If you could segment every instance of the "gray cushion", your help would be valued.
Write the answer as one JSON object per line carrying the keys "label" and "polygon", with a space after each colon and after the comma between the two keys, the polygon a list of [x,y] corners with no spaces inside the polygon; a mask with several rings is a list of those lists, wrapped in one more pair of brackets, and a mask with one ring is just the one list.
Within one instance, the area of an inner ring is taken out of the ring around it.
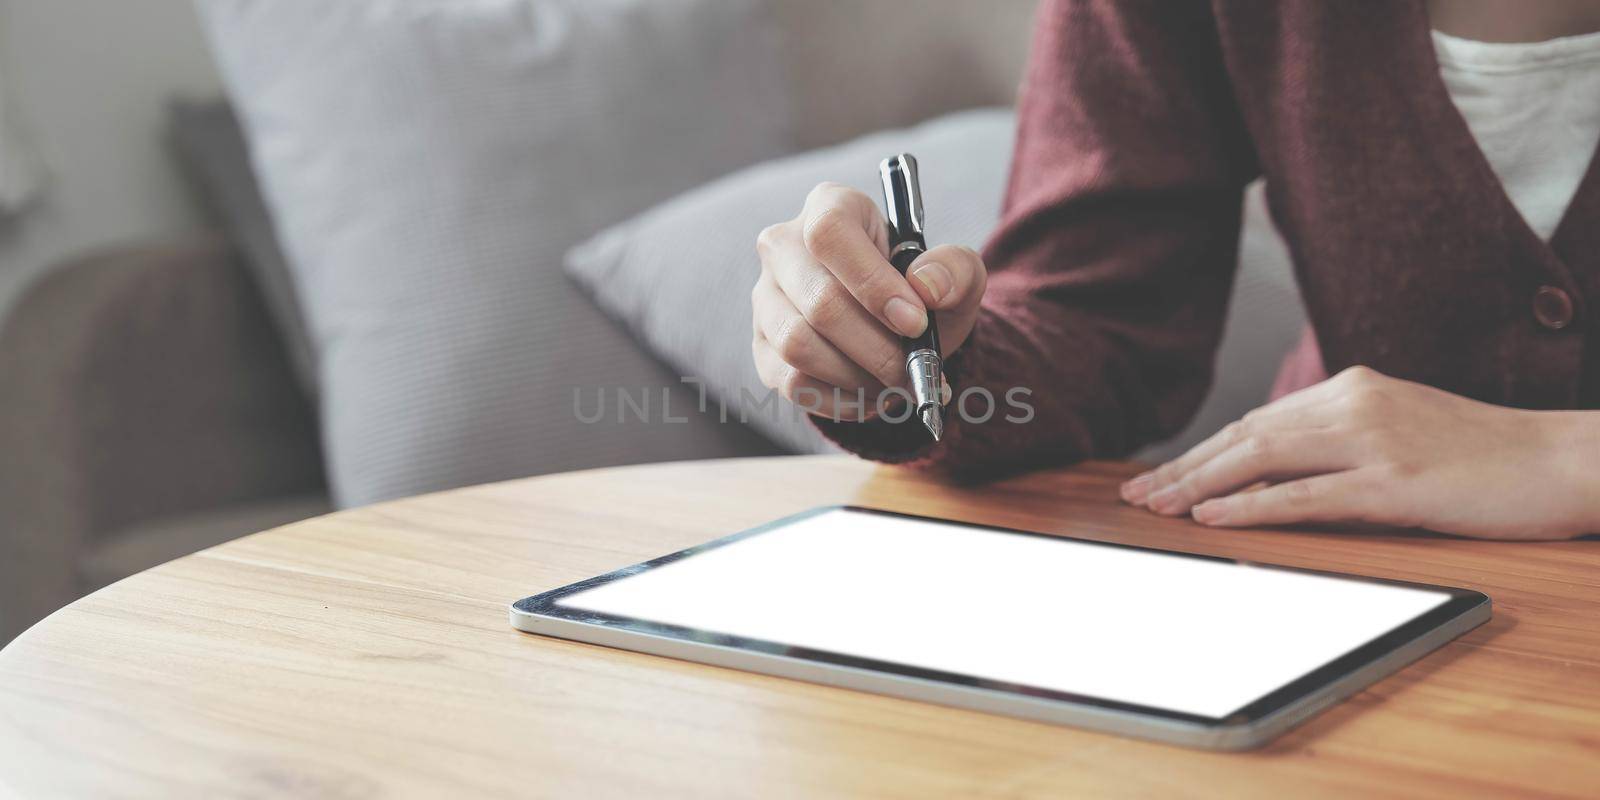
{"label": "gray cushion", "polygon": [[[345,505],[513,476],[638,461],[748,453],[749,434],[732,425],[664,423],[659,391],[686,389],[589,305],[559,273],[562,253],[592,232],[730,169],[784,152],[791,147],[781,73],[770,52],[779,36],[762,0],[585,0],[335,3],[318,0],[200,0],[201,10],[290,264],[317,356],[324,441],[335,501]],[[575,409],[575,393],[607,392],[614,405],[616,387],[651,390],[651,421],[583,423]],[[674,418],[693,400],[677,394]]]}
{"label": "gray cushion", "polygon": [[690,192],[599,235],[567,255],[567,270],[608,312],[619,319],[676,368],[703,380],[713,396],[723,401],[733,419],[743,418],[769,437],[799,452],[828,452],[833,448],[787,403],[760,404],[769,398],[755,371],[750,352],[750,292],[759,271],[753,244],[762,227],[795,215],[806,193],[817,183],[831,179],[879,196],[875,166],[884,157],[904,150],[917,156],[921,166],[930,244],[954,243],[978,248],[996,224],[1009,161],[1014,119],[1010,110],[989,109],[958,113],[908,129],[875,134],[838,146],[758,165]]}
{"label": "gray cushion", "polygon": [[310,397],[317,396],[315,355],[300,307],[292,278],[250,163],[248,147],[233,110],[224,100],[174,102],[169,111],[169,138],[195,187],[244,257],[244,261],[265,302],[275,330],[284,345],[300,387]]}

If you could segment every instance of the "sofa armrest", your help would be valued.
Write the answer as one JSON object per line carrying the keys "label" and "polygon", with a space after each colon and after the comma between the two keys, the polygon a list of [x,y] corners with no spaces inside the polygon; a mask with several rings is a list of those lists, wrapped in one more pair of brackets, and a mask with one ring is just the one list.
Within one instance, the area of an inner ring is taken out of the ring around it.
{"label": "sofa armrest", "polygon": [[324,484],[313,413],[294,383],[285,355],[242,263],[221,238],[203,236],[174,242],[97,253],[49,271],[19,298],[0,326],[0,552],[0,643],[77,594],[79,558],[92,539],[139,520],[265,497],[314,491]]}

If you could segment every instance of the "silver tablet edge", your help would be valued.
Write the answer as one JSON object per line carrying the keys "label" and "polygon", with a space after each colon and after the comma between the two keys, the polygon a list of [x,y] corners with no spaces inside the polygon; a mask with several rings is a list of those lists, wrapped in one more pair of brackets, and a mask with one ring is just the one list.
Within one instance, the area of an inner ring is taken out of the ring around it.
{"label": "silver tablet edge", "polygon": [[518,630],[558,638],[902,698],[1077,727],[1155,741],[1214,750],[1245,750],[1258,747],[1329,707],[1397,671],[1491,618],[1491,601],[1485,600],[1362,668],[1261,719],[1238,725],[1206,726],[1134,713],[947,683],[667,637],[527,613],[510,607],[510,624]]}
{"label": "silver tablet edge", "polygon": [[1482,601],[1395,649],[1386,655],[1306,696],[1300,700],[1254,722],[1236,728],[1240,735],[1239,744],[1218,749],[1244,750],[1258,747],[1345,699],[1397,672],[1460,636],[1488,621],[1492,615],[1492,600],[1486,595]]}

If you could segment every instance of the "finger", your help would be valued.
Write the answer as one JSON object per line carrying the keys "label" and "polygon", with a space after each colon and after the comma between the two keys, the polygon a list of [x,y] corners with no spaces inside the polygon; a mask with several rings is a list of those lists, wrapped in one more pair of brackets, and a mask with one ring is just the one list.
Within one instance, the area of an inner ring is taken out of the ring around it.
{"label": "finger", "polygon": [[808,414],[839,420],[857,421],[871,418],[875,414],[874,397],[863,389],[847,390],[809,376],[783,361],[771,344],[763,336],[753,339],[752,350],[758,373],[764,385],[776,392]]}
{"label": "finger", "polygon": [[883,324],[907,337],[920,335],[927,325],[928,314],[923,302],[907,281],[889,262],[871,232],[881,215],[872,201],[860,192],[835,184],[822,184],[812,191],[802,212],[802,235],[807,251],[834,276],[857,301]]}
{"label": "finger", "polygon": [[762,258],[764,267],[783,294],[815,331],[884,386],[903,386],[907,379],[900,337],[863,308],[859,303],[827,269],[816,263],[798,239],[798,233],[780,231],[772,234],[772,242]]}
{"label": "finger", "polygon": [[1200,465],[1216,457],[1229,448],[1253,436],[1288,429],[1318,427],[1330,421],[1326,400],[1331,393],[1324,389],[1317,392],[1319,385],[1293,393],[1252,411],[1239,420],[1231,423],[1178,457],[1124,483],[1121,490],[1124,501],[1137,505],[1146,505],[1154,494],[1180,480]]}
{"label": "finger", "polygon": [[826,384],[849,388],[864,388],[873,396],[883,388],[880,382],[817,332],[769,277],[764,276],[758,281],[753,297],[757,330],[773,348],[781,359],[801,372]]}
{"label": "finger", "polygon": [[1252,436],[1226,449],[1214,458],[1201,464],[1175,482],[1152,494],[1147,501],[1151,511],[1167,515],[1188,514],[1196,504],[1211,498],[1235,494],[1263,481],[1277,482],[1316,474],[1340,471],[1357,466],[1360,456],[1351,437],[1336,434],[1326,428],[1284,431]]}
{"label": "finger", "polygon": [[1193,518],[1202,524],[1223,527],[1294,524],[1304,522],[1356,521],[1381,523],[1391,521],[1394,509],[1389,507],[1393,502],[1382,484],[1373,477],[1373,470],[1356,469],[1310,477],[1278,484],[1258,491],[1241,493],[1206,501],[1193,508]]}
{"label": "finger", "polygon": [[957,311],[974,308],[982,298],[986,285],[986,270],[980,256],[970,248],[954,245],[941,245],[928,250],[912,262],[907,271],[912,285],[928,308]]}

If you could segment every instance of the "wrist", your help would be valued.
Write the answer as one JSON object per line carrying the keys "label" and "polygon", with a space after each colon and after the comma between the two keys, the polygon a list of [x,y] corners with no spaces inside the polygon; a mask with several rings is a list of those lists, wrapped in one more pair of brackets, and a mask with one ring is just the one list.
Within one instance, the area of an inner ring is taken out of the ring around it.
{"label": "wrist", "polygon": [[1573,525],[1576,534],[1600,533],[1600,468],[1600,411],[1552,411],[1535,413],[1544,418],[1547,446],[1555,461],[1555,478],[1563,484],[1575,501]]}

